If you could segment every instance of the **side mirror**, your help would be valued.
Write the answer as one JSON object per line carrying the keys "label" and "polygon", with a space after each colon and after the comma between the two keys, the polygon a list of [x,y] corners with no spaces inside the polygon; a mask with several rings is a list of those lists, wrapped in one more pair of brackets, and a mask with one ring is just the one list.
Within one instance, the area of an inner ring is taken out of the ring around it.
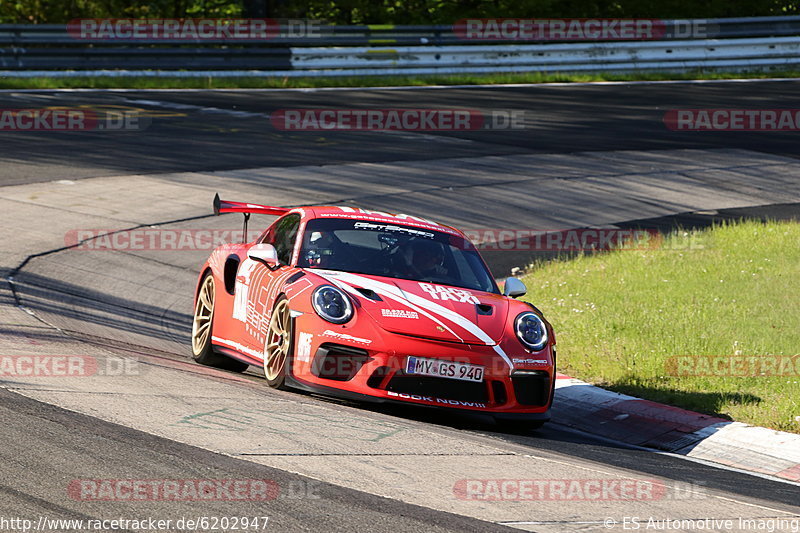
{"label": "side mirror", "polygon": [[515,298],[525,295],[527,291],[527,289],[524,283],[518,279],[514,277],[510,277],[505,280],[503,295],[508,296]]}
{"label": "side mirror", "polygon": [[263,263],[270,268],[278,264],[277,252],[274,246],[270,244],[262,244],[253,245],[249,250],[248,255],[249,258]]}

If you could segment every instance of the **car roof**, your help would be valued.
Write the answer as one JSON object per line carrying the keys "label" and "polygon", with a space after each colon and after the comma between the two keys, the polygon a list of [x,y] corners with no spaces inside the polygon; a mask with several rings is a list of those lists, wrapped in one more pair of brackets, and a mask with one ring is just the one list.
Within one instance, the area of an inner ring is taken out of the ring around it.
{"label": "car roof", "polygon": [[455,228],[420,217],[411,215],[390,213],[347,206],[308,206],[294,209],[290,212],[299,212],[306,220],[335,218],[360,220],[417,227],[465,237],[463,233]]}

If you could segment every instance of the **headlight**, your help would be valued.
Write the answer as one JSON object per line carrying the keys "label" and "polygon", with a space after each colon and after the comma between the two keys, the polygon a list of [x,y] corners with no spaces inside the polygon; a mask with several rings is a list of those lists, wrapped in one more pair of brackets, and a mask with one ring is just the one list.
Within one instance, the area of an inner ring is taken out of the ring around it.
{"label": "headlight", "polygon": [[546,326],[540,317],[532,312],[523,312],[515,319],[515,331],[520,341],[527,347],[533,351],[540,351],[545,347],[548,341],[548,336]]}
{"label": "headlight", "polygon": [[335,287],[330,285],[322,285],[316,289],[312,294],[312,304],[318,315],[327,321],[336,324],[340,324],[348,322],[352,318],[353,312],[352,304],[349,299],[342,291]]}

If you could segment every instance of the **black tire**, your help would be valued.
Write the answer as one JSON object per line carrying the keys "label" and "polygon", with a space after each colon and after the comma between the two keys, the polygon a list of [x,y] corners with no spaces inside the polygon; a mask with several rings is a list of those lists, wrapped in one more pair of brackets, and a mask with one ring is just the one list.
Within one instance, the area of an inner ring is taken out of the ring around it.
{"label": "black tire", "polygon": [[264,347],[264,375],[270,387],[281,390],[287,390],[286,380],[287,366],[290,362],[292,357],[291,353],[293,346],[293,326],[288,305],[288,299],[282,294],[277,300],[271,314]]}
{"label": "black tire", "polygon": [[192,349],[193,359],[197,362],[204,365],[236,372],[244,372],[250,365],[214,352],[211,340],[211,333],[213,325],[215,294],[215,284],[213,276],[210,272],[202,280],[199,289],[193,317],[192,332]]}

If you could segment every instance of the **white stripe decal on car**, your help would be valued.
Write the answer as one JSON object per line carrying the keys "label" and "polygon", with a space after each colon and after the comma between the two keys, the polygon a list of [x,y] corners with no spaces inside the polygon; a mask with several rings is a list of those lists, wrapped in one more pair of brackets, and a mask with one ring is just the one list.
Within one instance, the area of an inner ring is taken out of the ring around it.
{"label": "white stripe decal on car", "polygon": [[[412,309],[429,318],[441,326],[462,342],[465,340],[443,322],[421,308],[409,302],[407,299],[390,294],[383,293],[382,296],[391,299]],[[344,290],[356,296],[362,296],[355,288],[333,277],[329,277],[318,273],[317,274]]]}
{"label": "white stripe decal on car", "polygon": [[395,286],[350,273],[342,272],[334,272],[327,275],[321,274],[324,278],[334,282],[334,280],[356,284],[375,291],[379,295],[410,304],[424,308],[450,321],[474,335],[487,345],[491,345],[498,354],[508,365],[510,370],[514,368],[513,364],[500,346],[495,343],[493,339],[475,324],[453,311],[417,295],[405,292]]}
{"label": "white stripe decal on car", "polygon": [[263,353],[251,349],[237,342],[226,339],[220,338],[221,337],[212,336],[212,341],[223,344],[240,352],[254,357],[258,360],[263,360],[264,358]]}

